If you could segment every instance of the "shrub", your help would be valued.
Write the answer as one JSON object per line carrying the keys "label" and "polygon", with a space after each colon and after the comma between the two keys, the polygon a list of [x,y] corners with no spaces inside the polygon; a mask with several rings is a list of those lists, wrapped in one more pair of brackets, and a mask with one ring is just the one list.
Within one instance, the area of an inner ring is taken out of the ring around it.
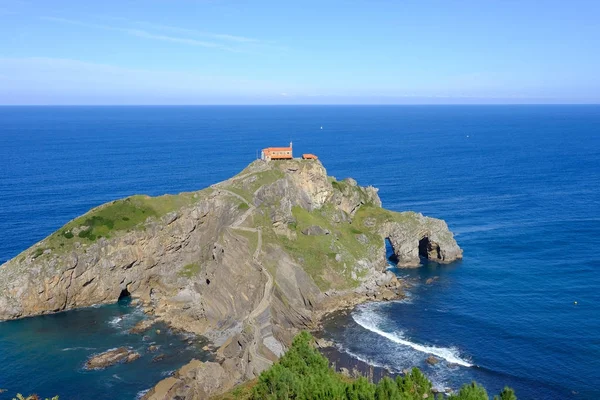
{"label": "shrub", "polygon": [[32,257],[34,259],[42,255],[44,251],[44,249],[42,248],[35,248],[37,249],[33,252]]}
{"label": "shrub", "polygon": [[514,389],[508,388],[510,387],[505,387],[501,392],[499,395],[494,396],[494,400],[517,400],[517,398],[513,390]]}
{"label": "shrub", "polygon": [[470,384],[464,384],[456,395],[451,395],[448,400],[490,400],[484,387],[479,385],[475,381]]}
{"label": "shrub", "polygon": [[[363,377],[351,380],[335,372],[329,365],[328,360],[315,349],[313,345],[314,340],[308,332],[301,332],[294,340],[291,347],[279,361],[259,376],[258,381],[249,398],[256,400],[314,399],[357,400],[421,400],[425,398],[433,399],[432,384],[419,369],[415,368],[409,373],[404,376],[399,376],[394,380],[386,376],[377,384],[373,384]],[[489,400],[487,393],[483,387],[474,382],[462,387],[458,393],[450,396],[450,400]],[[493,400],[517,400],[511,388],[506,388]],[[237,389],[236,394],[241,396],[241,390]],[[439,393],[437,399],[444,398]]]}

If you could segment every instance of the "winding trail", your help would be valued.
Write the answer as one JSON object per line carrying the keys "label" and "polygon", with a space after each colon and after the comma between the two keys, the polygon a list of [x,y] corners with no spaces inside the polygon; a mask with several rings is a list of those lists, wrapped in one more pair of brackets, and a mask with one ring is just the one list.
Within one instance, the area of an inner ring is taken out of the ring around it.
{"label": "winding trail", "polygon": [[257,235],[257,246],[253,255],[253,261],[257,264],[258,268],[265,276],[267,280],[265,284],[263,295],[259,303],[251,312],[247,317],[247,321],[254,331],[253,340],[249,348],[250,362],[254,362],[254,373],[257,374],[274,363],[260,354],[259,349],[259,341],[262,337],[260,323],[257,318],[270,306],[273,286],[273,279],[270,273],[263,266],[260,260],[260,254],[262,250],[262,232],[261,228],[240,227],[256,209],[254,205],[248,202],[245,198],[238,194],[218,186],[214,185],[214,189],[224,192],[241,200],[244,204],[248,205],[248,209],[239,217],[233,223],[230,228],[232,229],[250,232],[255,232]]}

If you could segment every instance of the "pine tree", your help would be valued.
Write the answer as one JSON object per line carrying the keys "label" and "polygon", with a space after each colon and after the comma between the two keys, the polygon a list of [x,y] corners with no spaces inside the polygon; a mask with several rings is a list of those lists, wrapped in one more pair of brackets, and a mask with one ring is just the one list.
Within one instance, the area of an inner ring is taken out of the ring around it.
{"label": "pine tree", "polygon": [[505,387],[501,392],[499,396],[498,395],[494,396],[494,400],[517,400],[517,398],[513,390],[514,389],[508,388],[510,387]]}
{"label": "pine tree", "polygon": [[490,400],[484,387],[479,385],[475,381],[470,384],[466,384],[462,386],[457,395],[450,395],[449,400]]}

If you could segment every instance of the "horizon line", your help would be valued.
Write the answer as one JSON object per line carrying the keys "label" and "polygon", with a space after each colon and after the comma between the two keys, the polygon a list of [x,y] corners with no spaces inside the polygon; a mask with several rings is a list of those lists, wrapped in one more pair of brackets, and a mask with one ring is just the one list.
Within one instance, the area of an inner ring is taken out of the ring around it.
{"label": "horizon line", "polygon": [[192,104],[128,104],[0,104],[0,107],[218,107],[235,107],[246,106],[250,107],[257,106],[279,106],[283,107],[304,106],[400,106],[517,106],[515,105],[524,106],[600,106],[600,102],[594,103],[499,103],[492,103],[391,103],[329,103],[331,104],[315,103],[281,104],[279,103],[259,103],[255,104],[243,103],[220,103]]}

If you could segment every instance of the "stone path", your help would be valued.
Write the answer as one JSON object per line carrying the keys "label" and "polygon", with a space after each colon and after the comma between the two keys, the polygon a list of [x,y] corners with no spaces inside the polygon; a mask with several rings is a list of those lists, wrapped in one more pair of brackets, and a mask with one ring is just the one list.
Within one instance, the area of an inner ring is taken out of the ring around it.
{"label": "stone path", "polygon": [[218,187],[214,188],[239,199],[249,206],[248,210],[241,215],[231,226],[232,229],[257,233],[257,247],[253,255],[253,260],[258,266],[260,270],[265,276],[267,280],[265,284],[263,295],[261,301],[247,317],[248,324],[254,329],[254,339],[249,347],[250,361],[254,363],[254,371],[256,375],[273,364],[272,361],[266,358],[259,353],[259,342],[262,338],[261,327],[258,317],[270,307],[273,284],[273,279],[270,273],[263,267],[259,257],[262,250],[262,230],[259,228],[241,227],[240,225],[255,211],[256,207],[241,196],[231,191]]}

